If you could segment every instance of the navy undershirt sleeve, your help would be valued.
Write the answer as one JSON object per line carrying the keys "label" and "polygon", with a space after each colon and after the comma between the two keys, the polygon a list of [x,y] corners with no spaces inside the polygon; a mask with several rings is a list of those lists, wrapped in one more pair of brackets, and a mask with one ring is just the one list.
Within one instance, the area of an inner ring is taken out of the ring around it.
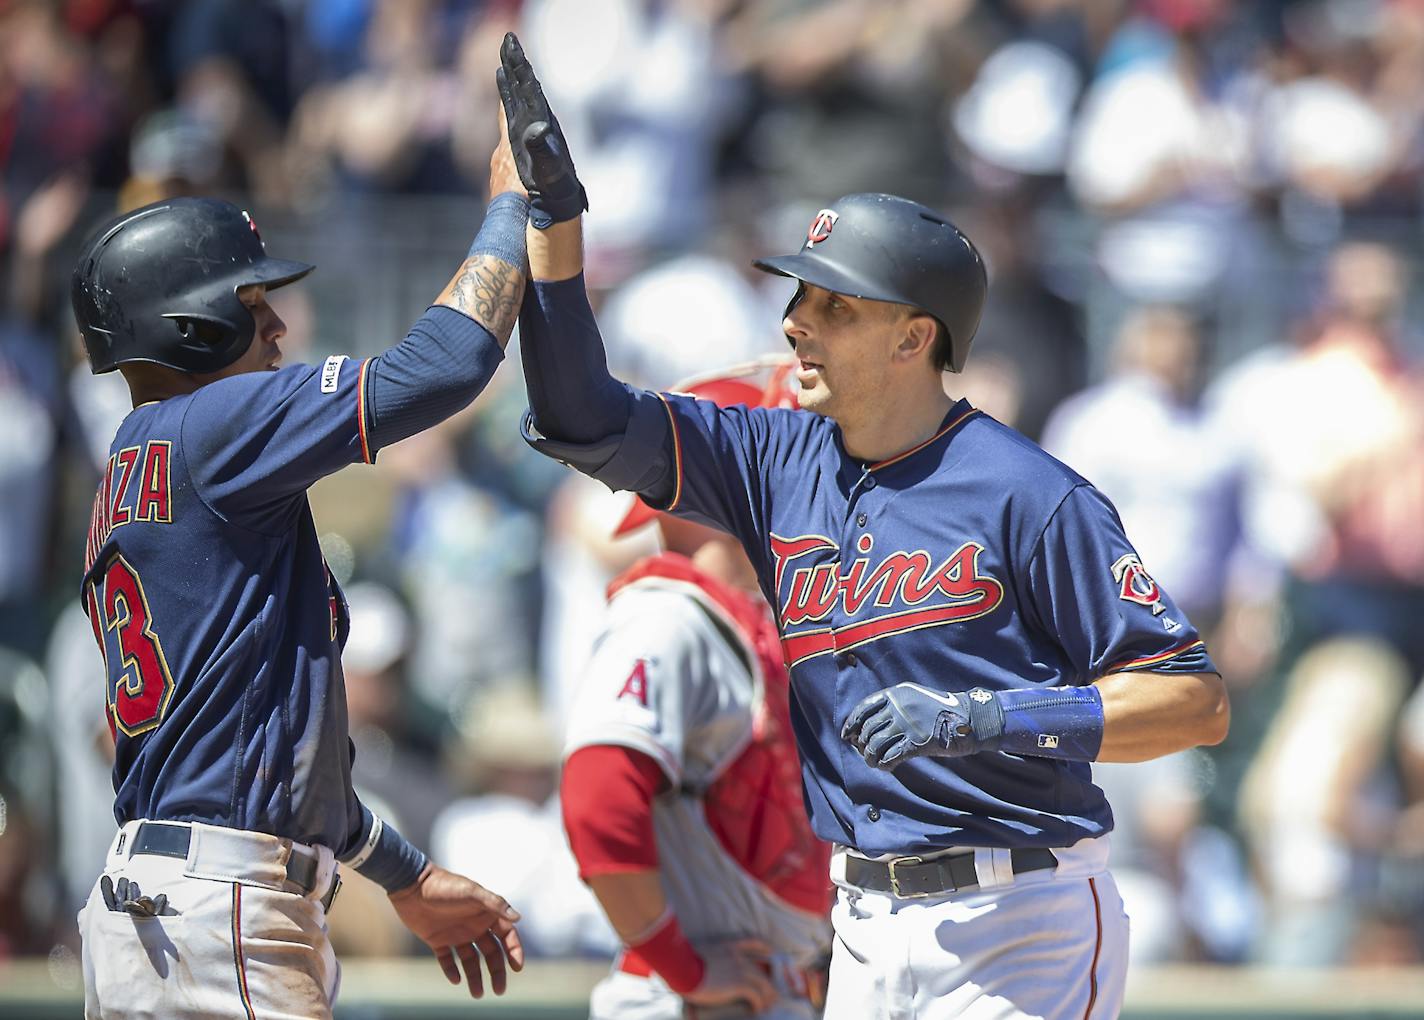
{"label": "navy undershirt sleeve", "polygon": [[369,436],[374,450],[399,441],[436,424],[468,405],[483,390],[505,354],[491,333],[469,316],[446,306],[431,306],[401,343],[372,359],[368,368],[367,397],[370,420]]}
{"label": "navy undershirt sleeve", "polygon": [[659,397],[613,379],[608,370],[605,351],[580,275],[564,281],[533,281],[526,290],[520,318],[520,349],[531,408],[523,432],[536,450],[581,470],[613,488],[636,491],[651,499],[664,501],[671,496],[676,479],[669,418]]}
{"label": "navy undershirt sleeve", "polygon": [[631,389],[611,376],[608,370],[604,346],[587,299],[582,273],[566,281],[534,281],[526,290],[520,318],[520,348],[534,425],[544,436],[564,442],[591,443],[625,432],[631,412]]}

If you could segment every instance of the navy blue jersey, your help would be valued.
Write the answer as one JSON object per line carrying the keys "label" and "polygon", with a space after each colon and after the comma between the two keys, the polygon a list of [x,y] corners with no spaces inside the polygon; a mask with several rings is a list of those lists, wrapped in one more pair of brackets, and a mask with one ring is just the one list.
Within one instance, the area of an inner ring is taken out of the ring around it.
{"label": "navy blue jersey", "polygon": [[139,818],[198,821],[265,832],[346,852],[360,836],[361,812],[349,780],[352,757],[340,656],[349,623],[344,598],[324,563],[306,494],[311,482],[346,465],[372,459],[365,388],[368,362],[333,357],[320,366],[301,365],[221,379],[189,394],[139,406],[120,425],[94,506],[82,594],[107,669],[108,717],[116,739],[115,814],[120,823]]}
{"label": "navy blue jersey", "polygon": [[667,509],[732,531],[749,551],[768,601],[776,607],[793,689],[793,713],[811,818],[818,836],[870,853],[919,851],[958,845],[1001,847],[1064,846],[1111,830],[1112,814],[1086,763],[992,752],[951,759],[918,757],[888,772],[872,769],[839,732],[853,705],[882,688],[907,680],[947,692],[1084,684],[1113,672],[1215,672],[1196,630],[1140,563],[1109,500],[1078,475],[1025,438],[960,400],[936,435],[920,446],[878,464],[862,464],[845,454],[834,422],[807,412],[729,407],[672,394],[664,398],[672,424],[675,485]]}

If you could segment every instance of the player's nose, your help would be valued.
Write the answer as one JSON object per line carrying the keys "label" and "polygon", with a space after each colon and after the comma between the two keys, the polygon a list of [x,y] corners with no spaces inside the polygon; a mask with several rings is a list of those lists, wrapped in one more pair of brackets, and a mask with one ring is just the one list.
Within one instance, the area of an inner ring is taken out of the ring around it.
{"label": "player's nose", "polygon": [[269,306],[267,315],[262,325],[261,335],[269,342],[276,342],[286,335],[287,327],[283,319]]}
{"label": "player's nose", "polygon": [[807,337],[808,333],[803,324],[796,318],[794,312],[788,312],[784,317],[782,323],[782,329],[790,346],[795,350],[799,341]]}

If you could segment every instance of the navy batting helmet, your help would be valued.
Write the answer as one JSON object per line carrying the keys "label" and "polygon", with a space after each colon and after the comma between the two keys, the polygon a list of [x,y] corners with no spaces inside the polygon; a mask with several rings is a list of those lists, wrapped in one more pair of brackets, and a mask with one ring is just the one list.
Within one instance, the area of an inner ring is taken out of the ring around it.
{"label": "navy batting helmet", "polygon": [[257,283],[273,288],[298,280],[315,268],[307,263],[270,258],[249,214],[228,202],[207,198],[179,197],[150,204],[119,216],[97,232],[85,246],[73,274],[71,294],[75,316],[94,374],[107,372],[126,362],[147,362],[194,374],[218,371],[239,359],[253,341],[255,322],[237,295],[238,288]]}
{"label": "navy batting helmet", "polygon": [[844,196],[816,215],[798,254],[755,260],[756,268],[849,296],[905,304],[936,318],[949,338],[948,369],[961,372],[978,325],[988,286],[982,257],[966,236],[943,216],[927,206],[888,194],[861,193]]}

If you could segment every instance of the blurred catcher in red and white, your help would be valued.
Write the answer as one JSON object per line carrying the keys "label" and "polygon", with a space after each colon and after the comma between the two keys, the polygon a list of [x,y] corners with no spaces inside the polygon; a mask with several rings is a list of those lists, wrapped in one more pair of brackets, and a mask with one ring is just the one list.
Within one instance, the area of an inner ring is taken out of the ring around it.
{"label": "blurred catcher in red and white", "polygon": [[[665,552],[639,561],[610,584],[607,616],[569,715],[562,780],[563,819],[581,873],[627,947],[591,996],[591,1020],[678,1020],[682,1018],[803,1018],[819,1016],[830,944],[829,846],[814,836],[806,816],[789,716],[789,686],[777,629],[750,564],[737,541],[721,531],[655,512],[638,500],[616,530],[619,536],[656,521]],[[788,362],[756,362],[682,384],[677,390],[725,406],[796,407]]]}

